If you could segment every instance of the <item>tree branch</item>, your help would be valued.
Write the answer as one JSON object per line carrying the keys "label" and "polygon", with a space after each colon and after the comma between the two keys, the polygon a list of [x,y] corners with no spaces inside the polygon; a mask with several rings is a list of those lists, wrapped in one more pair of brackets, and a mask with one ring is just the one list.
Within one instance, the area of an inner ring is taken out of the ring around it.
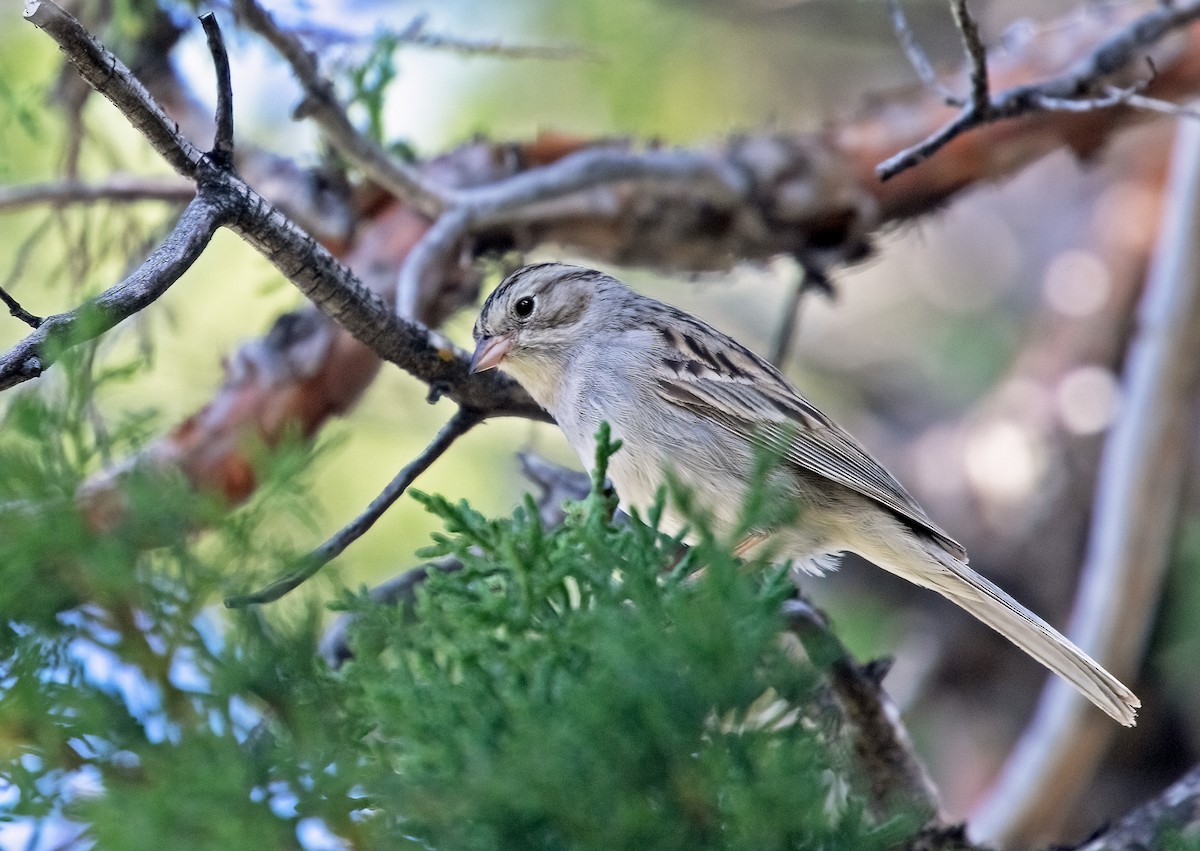
{"label": "tree branch", "polygon": [[1127,95],[1113,98],[1105,82],[1120,73],[1127,71],[1170,31],[1181,28],[1200,17],[1200,3],[1165,4],[1133,21],[1122,30],[1104,41],[1065,74],[1040,83],[1017,86],[993,95],[989,91],[987,60],[975,23],[964,0],[950,0],[970,63],[971,99],[954,119],[920,142],[890,157],[878,165],[876,171],[880,180],[886,181],[926,160],[956,137],[983,124],[1052,110],[1099,109],[1119,105],[1141,106],[1128,97],[1138,93],[1138,86],[1126,87]]}
{"label": "tree branch", "polygon": [[0,187],[0,212],[12,212],[39,205],[58,207],[80,204],[111,203],[131,203],[151,201],[185,204],[196,196],[195,186],[190,182],[177,179],[118,175],[97,183],[90,183],[68,180],[22,186]]}
{"label": "tree branch", "polygon": [[951,0],[950,5],[955,22],[961,36],[965,53],[968,61],[970,85],[970,106],[976,110],[987,110],[990,91],[986,48],[979,33],[977,24],[969,9],[966,0]]}
{"label": "tree branch", "polygon": [[447,396],[461,406],[478,411],[484,416],[517,416],[548,422],[550,417],[509,377],[495,370],[471,376],[468,370],[469,356],[440,335],[415,322],[395,315],[380,297],[365,286],[321,246],[251,189],[228,175],[223,179],[234,213],[226,225],[257,249],[322,312],[344,327],[384,359],[395,364],[430,386],[435,396]]}
{"label": "tree branch", "polygon": [[24,17],[53,38],[71,63],[90,86],[111,101],[132,125],[178,173],[192,177],[197,165],[206,158],[205,154],[178,132],[175,122],[171,120],[124,64],[97,40],[73,17],[50,0],[26,0]]}
{"label": "tree branch", "polygon": [[382,515],[433,462],[443,455],[457,439],[483,420],[479,412],[461,407],[439,432],[432,441],[415,459],[405,466],[359,516],[336,533],[306,557],[299,568],[257,592],[233,596],[225,600],[226,606],[236,608],[273,602],[300,586],[336,557],[370,528]]}
{"label": "tree branch", "polygon": [[206,35],[207,42],[214,64],[217,98],[216,105],[214,143],[209,155],[217,166],[232,171],[234,160],[234,129],[233,100],[229,59],[215,15],[210,12],[200,16],[200,20]]}
{"label": "tree branch", "polygon": [[512,227],[526,209],[598,186],[631,183],[643,185],[674,184],[706,197],[707,202],[717,207],[736,207],[751,187],[750,177],[722,158],[683,150],[633,152],[617,148],[597,147],[573,153],[553,163],[484,187],[453,191],[448,197],[448,206],[404,263],[397,286],[397,304],[402,316],[422,315],[421,296],[430,289],[425,280],[429,271],[438,267],[453,246],[476,229]]}
{"label": "tree branch", "polygon": [[18,301],[2,288],[0,288],[0,299],[9,309],[10,314],[27,325],[36,330],[44,321],[44,319],[33,314],[24,309]]}
{"label": "tree branch", "polygon": [[[1200,766],[1194,768],[1163,793],[1125,816],[1109,829],[1080,847],[1077,851],[1139,851],[1167,846],[1163,843],[1164,836],[1176,833],[1193,841],[1200,831]],[[1186,847],[1182,842],[1179,847]]]}
{"label": "tree branch", "polygon": [[859,667],[831,628],[825,615],[803,599],[791,599],[784,604],[784,616],[790,630],[799,638],[815,667],[826,672],[847,723],[856,758],[866,777],[871,807],[879,815],[894,813],[899,808],[915,811],[927,820],[940,819],[940,805],[936,787],[918,758],[897,709],[880,685],[890,665],[874,663]]}
{"label": "tree branch", "polygon": [[[1200,124],[1185,122],[1179,125],[1165,218],[1140,310],[1139,329],[1127,356],[1121,413],[1108,437],[1101,463],[1083,573],[1068,636],[1118,676],[1127,680],[1137,670],[1167,566],[1188,462],[1187,445],[1198,421],[1193,400],[1200,384],[1200,361],[1196,358],[1194,329],[1200,325],[1200,139]],[[981,838],[1021,845],[1036,838],[1037,829],[1069,809],[1111,735],[1111,728],[1062,681],[1052,677],[1044,691],[1037,712],[971,825]]]}
{"label": "tree branch", "polygon": [[281,29],[267,11],[254,0],[234,0],[234,11],[245,23],[273,46],[292,68],[307,97],[297,112],[315,120],[332,146],[371,179],[427,216],[434,217],[447,206],[443,191],[423,178],[418,171],[392,156],[354,127],[336,97],[332,83],[321,75],[316,57],[293,35]]}
{"label": "tree branch", "polygon": [[47,317],[34,332],[0,357],[0,391],[38,376],[52,364],[62,349],[98,337],[124,319],[145,308],[160,296],[186,272],[204,250],[221,222],[221,212],[202,197],[196,197],[187,207],[171,233],[137,270],[120,282],[74,310]]}
{"label": "tree branch", "polygon": [[900,0],[886,0],[892,21],[893,27],[909,61],[921,81],[930,89],[938,92],[947,105],[960,107],[965,104],[964,99],[953,92],[942,83],[935,72],[927,55],[916,38],[903,11]]}
{"label": "tree branch", "polygon": [[[181,173],[197,181],[206,208],[211,205],[218,221],[243,237],[269,260],[321,310],[378,353],[431,386],[434,391],[486,416],[513,415],[543,420],[549,417],[513,380],[496,371],[470,376],[467,355],[422,325],[396,317],[379,296],[369,290],[321,246],[228,169],[222,167],[173,130],[170,121],[124,64],[91,37],[71,16],[47,0],[27,6],[26,15],[54,38],[82,75],[121,110]],[[40,373],[45,364],[26,356],[20,367],[13,367],[7,383],[0,379],[0,390]]]}
{"label": "tree branch", "polygon": [[428,14],[419,14],[399,32],[394,33],[396,40],[402,44],[452,52],[465,56],[492,56],[513,59],[553,60],[596,59],[592,52],[571,44],[550,45],[512,44],[496,39],[470,39],[442,33],[430,32],[427,28]]}

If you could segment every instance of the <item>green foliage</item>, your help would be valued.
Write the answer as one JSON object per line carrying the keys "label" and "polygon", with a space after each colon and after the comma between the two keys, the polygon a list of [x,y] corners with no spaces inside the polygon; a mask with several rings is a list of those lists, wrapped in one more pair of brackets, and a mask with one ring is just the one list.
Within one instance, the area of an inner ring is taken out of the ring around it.
{"label": "green foliage", "polygon": [[367,134],[380,145],[384,140],[383,114],[387,89],[396,76],[395,52],[399,42],[393,34],[383,32],[373,41],[369,53],[361,63],[347,68],[347,76],[352,89],[351,103],[360,106],[366,114],[368,123],[366,129]]}
{"label": "green foliage", "polygon": [[1185,835],[1179,828],[1173,827],[1161,831],[1154,841],[1153,847],[1162,851],[1200,851],[1200,836],[1192,835]]}
{"label": "green foliage", "polygon": [[[28,138],[36,140],[43,135],[41,111],[37,108],[36,103],[29,92],[19,91],[6,80],[0,76],[0,105],[4,114],[10,116],[10,122],[26,134]],[[7,169],[8,163],[0,158],[0,163]]]}
{"label": "green foliage", "polygon": [[1168,590],[1163,596],[1162,611],[1152,643],[1156,666],[1163,672],[1163,679],[1172,698],[1181,707],[1194,707],[1200,697],[1200,685],[1195,676],[1195,660],[1200,657],[1200,633],[1194,628],[1200,615],[1200,524],[1195,517],[1187,517],[1182,521],[1171,569],[1168,574]]}
{"label": "green foliage", "polygon": [[386,100],[389,88],[398,75],[396,56],[402,41],[400,34],[385,29],[379,31],[372,40],[367,54],[360,62],[347,64],[342,72],[350,88],[348,106],[364,115],[366,119],[366,126],[362,129],[370,138],[396,156],[411,162],[415,157],[414,150],[404,141],[387,142],[384,122]]}
{"label": "green foliage", "polygon": [[[5,629],[0,634],[0,818],[79,822],[99,848],[261,849],[343,842],[362,848],[528,849],[889,848],[913,830],[910,821],[871,822],[847,787],[836,757],[809,716],[818,680],[780,641],[779,605],[790,587],[780,571],[742,569],[723,542],[707,540],[685,553],[649,523],[613,523],[613,500],[598,487],[554,531],[544,528],[530,500],[506,518],[491,519],[435,496],[417,496],[447,527],[426,555],[459,559],[462,570],[431,575],[409,608],[378,605],[364,592],[343,594],[338,606],[356,615],[352,661],[334,671],[315,652],[322,618],[312,606],[225,613],[211,603],[256,570],[274,573],[286,557],[270,527],[279,503],[278,489],[222,521],[211,506],[160,476],[133,477],[127,496],[134,521],[119,533],[96,534],[78,517],[73,494],[105,452],[74,391],[17,397],[0,432],[0,556]],[[263,467],[268,478],[294,480],[298,457],[293,450]],[[146,429],[141,418],[106,430],[119,444]],[[188,533],[202,523],[214,527],[200,542]]]}

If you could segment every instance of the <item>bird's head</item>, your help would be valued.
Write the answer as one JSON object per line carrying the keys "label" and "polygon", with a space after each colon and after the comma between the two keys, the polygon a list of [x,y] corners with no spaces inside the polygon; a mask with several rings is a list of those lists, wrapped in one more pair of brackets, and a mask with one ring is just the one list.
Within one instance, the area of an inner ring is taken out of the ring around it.
{"label": "bird's head", "polygon": [[558,363],[585,334],[584,329],[595,326],[586,319],[595,308],[598,292],[606,286],[622,286],[612,278],[593,269],[556,263],[544,263],[521,268],[509,275],[486,300],[474,328],[476,347],[470,363],[472,373],[503,366],[521,380],[530,369]]}

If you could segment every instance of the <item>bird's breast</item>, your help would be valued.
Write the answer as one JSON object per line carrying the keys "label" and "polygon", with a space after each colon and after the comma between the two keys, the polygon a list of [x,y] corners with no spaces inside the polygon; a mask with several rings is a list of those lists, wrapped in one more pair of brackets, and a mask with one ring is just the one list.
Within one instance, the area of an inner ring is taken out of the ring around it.
{"label": "bird's breast", "polygon": [[[607,472],[624,510],[636,510],[644,517],[664,486],[683,488],[691,494],[693,503],[710,518],[714,532],[719,534],[733,527],[745,496],[747,475],[752,465],[747,445],[733,441],[723,428],[701,420],[689,412],[666,404],[656,396],[638,405],[636,393],[618,397],[608,396],[602,387],[581,388],[577,404],[557,419],[585,466],[591,469],[595,462],[595,436],[602,421],[609,422],[613,438],[621,440],[621,448],[609,459]],[[674,500],[668,499],[661,530],[671,535],[687,524],[674,508]]]}

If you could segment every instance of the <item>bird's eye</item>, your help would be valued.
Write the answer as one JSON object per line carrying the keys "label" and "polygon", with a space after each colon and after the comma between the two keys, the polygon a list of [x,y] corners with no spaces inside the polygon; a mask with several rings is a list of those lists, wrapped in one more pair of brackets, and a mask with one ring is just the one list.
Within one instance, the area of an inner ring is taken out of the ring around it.
{"label": "bird's eye", "polygon": [[534,308],[534,299],[528,295],[517,300],[513,305],[513,313],[520,318],[526,318],[530,316]]}

